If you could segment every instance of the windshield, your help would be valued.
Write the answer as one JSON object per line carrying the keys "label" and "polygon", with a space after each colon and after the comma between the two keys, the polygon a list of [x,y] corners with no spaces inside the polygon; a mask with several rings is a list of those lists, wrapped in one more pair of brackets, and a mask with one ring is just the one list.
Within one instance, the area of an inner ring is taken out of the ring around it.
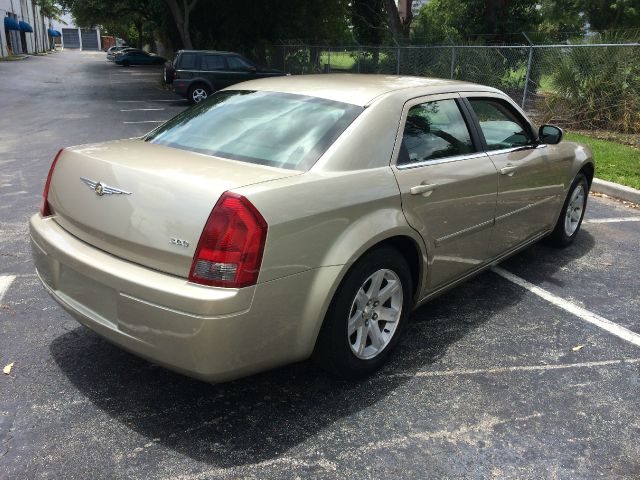
{"label": "windshield", "polygon": [[185,111],[146,135],[143,140],[153,143],[230,159],[296,170],[305,170],[311,167],[355,118],[362,112],[363,107],[306,96],[271,92],[233,90],[219,92],[204,102]]}

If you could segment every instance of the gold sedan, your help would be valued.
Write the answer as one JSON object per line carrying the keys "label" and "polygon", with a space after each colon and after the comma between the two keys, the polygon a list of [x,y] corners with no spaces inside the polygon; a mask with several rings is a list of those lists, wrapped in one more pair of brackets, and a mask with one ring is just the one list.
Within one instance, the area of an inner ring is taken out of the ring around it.
{"label": "gold sedan", "polygon": [[579,231],[595,169],[591,152],[580,144],[562,141],[562,130],[547,124],[537,129],[513,101],[499,90],[474,84],[425,78],[365,75],[320,75],[263,79],[232,86],[170,120],[142,138],[64,148],[55,158],[46,181],[42,210],[30,219],[32,247],[38,274],[48,292],[81,323],[129,351],[174,370],[206,381],[221,382],[311,357],[322,367],[342,376],[355,377],[371,373],[383,363],[397,343],[413,308],[542,238],[562,247],[571,243]]}

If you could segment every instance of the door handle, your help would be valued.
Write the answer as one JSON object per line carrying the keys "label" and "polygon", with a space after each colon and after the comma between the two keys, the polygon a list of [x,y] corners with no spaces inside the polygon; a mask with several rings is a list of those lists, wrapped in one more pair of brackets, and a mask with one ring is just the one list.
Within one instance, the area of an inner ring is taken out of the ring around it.
{"label": "door handle", "polygon": [[423,183],[417,186],[411,187],[410,192],[413,195],[422,195],[426,193],[430,194],[428,195],[423,195],[428,197],[436,187],[438,185],[434,184],[427,184]]}
{"label": "door handle", "polygon": [[518,168],[517,166],[511,164],[507,164],[506,166],[500,169],[500,174],[505,175],[512,176]]}

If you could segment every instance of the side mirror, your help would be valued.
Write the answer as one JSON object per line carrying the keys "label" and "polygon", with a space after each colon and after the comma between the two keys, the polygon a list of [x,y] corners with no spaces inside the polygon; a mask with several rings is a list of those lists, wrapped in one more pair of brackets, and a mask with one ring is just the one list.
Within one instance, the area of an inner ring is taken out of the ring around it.
{"label": "side mirror", "polygon": [[539,127],[539,142],[541,143],[554,145],[560,143],[563,137],[563,133],[562,129],[558,127],[553,125],[546,124]]}

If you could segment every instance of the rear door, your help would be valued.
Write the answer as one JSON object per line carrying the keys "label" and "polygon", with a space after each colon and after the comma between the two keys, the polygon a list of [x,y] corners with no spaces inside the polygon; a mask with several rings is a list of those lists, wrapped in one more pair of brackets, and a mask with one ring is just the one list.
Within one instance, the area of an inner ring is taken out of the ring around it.
{"label": "rear door", "polygon": [[234,83],[229,72],[227,70],[225,60],[223,55],[206,53],[200,56],[200,68],[202,76],[209,80],[216,91]]}
{"label": "rear door", "polygon": [[457,278],[480,266],[490,258],[489,242],[494,221],[497,193],[497,172],[491,160],[486,153],[482,152],[474,126],[465,115],[466,110],[459,96],[454,94],[423,97],[410,101],[405,106],[396,145],[394,171],[401,191],[403,211],[410,225],[420,233],[428,246],[429,258],[427,289],[432,290]]}
{"label": "rear door", "polygon": [[465,95],[477,120],[483,145],[499,172],[496,224],[492,241],[493,255],[497,255],[510,249],[551,227],[556,210],[555,206],[559,197],[563,194],[562,172],[566,165],[561,162],[554,162],[549,157],[549,150],[545,145],[537,143],[537,139],[531,124],[508,99],[498,95],[482,93]]}

